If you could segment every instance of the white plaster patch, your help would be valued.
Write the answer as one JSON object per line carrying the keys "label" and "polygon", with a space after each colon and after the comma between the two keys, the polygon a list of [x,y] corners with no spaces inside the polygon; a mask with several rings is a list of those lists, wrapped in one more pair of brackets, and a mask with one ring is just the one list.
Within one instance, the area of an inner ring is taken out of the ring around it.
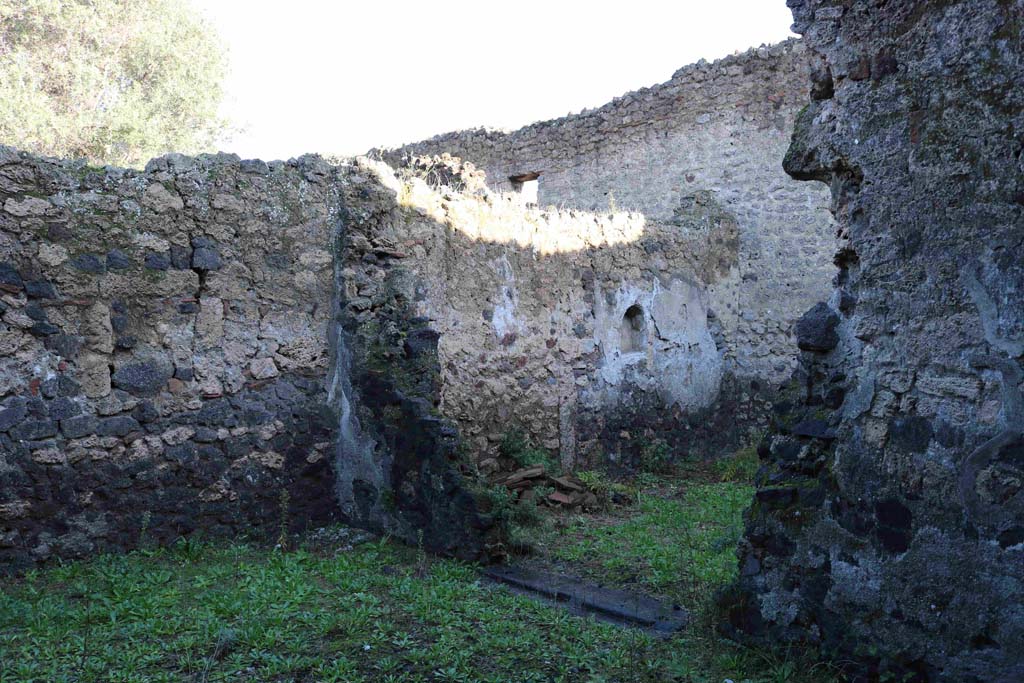
{"label": "white plaster patch", "polygon": [[502,339],[511,334],[519,334],[520,324],[516,316],[519,301],[513,269],[505,254],[499,259],[492,261],[492,266],[503,281],[496,298],[494,310],[491,322],[497,339]]}
{"label": "white plaster patch", "polygon": [[[722,375],[722,360],[707,326],[706,303],[699,287],[680,280],[672,280],[667,289],[655,280],[649,290],[634,283],[623,283],[610,301],[598,300],[595,310],[595,330],[604,356],[599,376],[606,385],[605,392],[610,401],[618,397],[617,389],[627,377],[645,389],[658,392],[666,402],[688,409],[707,407],[717,398]],[[623,350],[623,328],[628,311],[633,307],[641,308],[644,320],[643,345],[635,350]],[[629,373],[629,369],[646,360],[650,370],[644,373]]]}

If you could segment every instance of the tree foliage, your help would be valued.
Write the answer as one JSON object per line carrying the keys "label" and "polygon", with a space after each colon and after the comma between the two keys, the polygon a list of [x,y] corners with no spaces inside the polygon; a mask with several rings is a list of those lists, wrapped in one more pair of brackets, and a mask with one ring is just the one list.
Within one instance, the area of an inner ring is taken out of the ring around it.
{"label": "tree foliage", "polygon": [[225,51],[212,29],[185,0],[0,0],[0,142],[46,155],[87,158],[94,163],[139,166],[151,157],[171,151],[190,153],[209,148],[225,127],[218,114],[226,65]]}

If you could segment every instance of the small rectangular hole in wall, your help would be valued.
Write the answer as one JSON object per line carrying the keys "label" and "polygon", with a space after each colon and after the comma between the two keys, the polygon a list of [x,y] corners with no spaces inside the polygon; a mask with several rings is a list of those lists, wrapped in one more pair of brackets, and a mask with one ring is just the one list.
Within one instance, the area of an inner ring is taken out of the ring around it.
{"label": "small rectangular hole in wall", "polygon": [[539,182],[540,172],[533,172],[526,174],[511,176],[509,178],[513,191],[519,194],[523,203],[527,205],[537,206],[538,202]]}

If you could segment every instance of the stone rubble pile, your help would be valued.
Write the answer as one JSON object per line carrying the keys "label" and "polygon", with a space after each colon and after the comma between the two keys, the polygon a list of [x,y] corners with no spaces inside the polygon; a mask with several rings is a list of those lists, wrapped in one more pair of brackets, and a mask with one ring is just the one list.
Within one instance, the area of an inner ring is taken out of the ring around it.
{"label": "stone rubble pile", "polygon": [[590,510],[598,508],[600,504],[598,496],[587,488],[581,480],[570,474],[558,476],[549,474],[544,465],[537,465],[491,478],[490,482],[491,486],[503,486],[515,493],[518,502],[533,501],[537,503],[561,509],[569,509],[580,508]]}

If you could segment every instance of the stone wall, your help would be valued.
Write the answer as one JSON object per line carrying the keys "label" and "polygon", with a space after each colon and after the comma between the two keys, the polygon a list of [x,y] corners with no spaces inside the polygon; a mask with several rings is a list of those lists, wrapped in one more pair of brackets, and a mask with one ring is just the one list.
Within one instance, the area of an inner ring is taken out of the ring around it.
{"label": "stone wall", "polygon": [[35,158],[0,147],[0,531],[0,564],[9,565],[129,547],[147,538],[162,543],[198,530],[211,535],[235,535],[281,524],[281,497],[289,496],[287,523],[297,528],[337,517],[331,468],[334,419],[324,399],[329,352],[325,342],[333,290],[333,257],[329,250],[338,210],[332,169],[311,158],[293,164],[244,162],[226,155],[193,159],[175,156],[153,160],[145,172],[90,168],[80,164]]}
{"label": "stone wall", "polygon": [[366,219],[374,224],[356,249],[369,255],[350,266],[346,279],[349,304],[363,318],[379,317],[381,291],[388,291],[378,263],[384,258],[412,279],[412,316],[426,320],[439,336],[441,413],[459,423],[468,451],[486,472],[516,464],[495,460],[502,440],[512,431],[519,431],[533,444],[558,455],[566,467],[600,464],[634,466],[641,451],[660,439],[671,444],[675,456],[705,455],[717,444],[735,445],[744,428],[762,426],[758,421],[766,412],[751,393],[740,406],[740,392],[723,392],[723,362],[708,318],[708,290],[735,269],[738,245],[736,220],[705,193],[672,224],[655,223],[638,213],[595,213],[526,207],[513,194],[490,192],[469,165],[435,158],[420,160],[395,172],[384,164],[366,162],[367,186],[382,185],[394,199],[386,218]]}
{"label": "stone wall", "polygon": [[[497,183],[488,188],[471,164],[420,156],[395,171],[375,161],[345,161],[333,166],[316,157],[268,164],[231,157],[164,157],[138,172],[28,157],[5,148],[0,156],[0,286],[3,290],[0,373],[0,558],[7,564],[133,546],[144,534],[165,541],[196,530],[231,534],[321,523],[336,516],[447,552],[480,559],[501,551],[502,538],[476,474],[514,465],[496,459],[498,443],[513,429],[570,465],[634,465],[647,450],[668,444],[674,456],[707,456],[735,448],[766,426],[767,395],[795,366],[792,326],[796,313],[823,295],[834,246],[822,188],[788,180],[776,163],[806,87],[805,49],[791,42],[680,70],[670,82],[626,96],[600,109],[505,135],[476,131],[414,145],[477,157]],[[565,205],[537,209],[499,179],[539,173],[541,203]]]}
{"label": "stone wall", "polygon": [[541,210],[486,188],[472,168],[434,158],[398,170],[365,159],[332,165],[316,157],[270,164],[231,157],[164,157],[137,172],[29,157],[5,148],[0,165],[3,357],[0,361],[0,508],[5,566],[133,546],[147,536],[160,543],[198,531],[212,535],[277,532],[283,522],[297,528],[340,518],[473,560],[502,553],[503,536],[477,472],[516,466],[496,459],[500,441],[514,428],[570,466],[596,464],[634,466],[645,448],[664,440],[679,457],[734,446],[744,430],[763,428],[764,400],[748,389],[722,391],[728,383],[707,292],[736,271],[738,224],[708,193],[697,193],[671,224],[655,222],[638,213]]}
{"label": "stone wall", "polygon": [[641,212],[648,220],[669,226],[684,223],[698,197],[710,196],[733,217],[738,229],[739,253],[730,272],[709,285],[706,305],[714,319],[712,325],[726,376],[742,378],[736,387],[749,390],[750,381],[777,387],[796,367],[791,325],[807,307],[826,296],[835,270],[831,260],[836,247],[825,187],[793,181],[782,170],[781,163],[797,113],[806,104],[808,87],[806,51],[800,41],[795,40],[756,49],[711,63],[702,62],[679,70],[665,83],[629,93],[601,107],[572,116],[534,124],[511,133],[481,129],[446,134],[398,149],[374,152],[395,166],[406,156],[450,154],[465,159],[485,171],[492,190],[513,191],[513,179],[536,177],[539,205],[600,212],[614,210]]}
{"label": "stone wall", "polygon": [[391,171],[358,161],[347,167],[341,189],[344,227],[337,246],[336,268],[338,323],[333,342],[336,360],[331,395],[340,412],[337,470],[339,503],[345,519],[384,531],[433,551],[473,560],[488,560],[507,553],[505,528],[484,482],[478,480],[476,465],[456,423],[442,407],[443,377],[439,360],[437,321],[423,315],[420,305],[427,287],[417,252],[402,239],[414,217],[400,202]]}
{"label": "stone wall", "polygon": [[1024,3],[1017,0],[918,0],[899,2],[788,0],[814,59],[811,105],[800,115],[785,167],[795,178],[829,183],[842,235],[836,292],[801,321],[802,369],[788,401],[779,405],[777,430],[760,449],[765,463],[740,552],[741,588],[732,605],[732,624],[751,635],[816,644],[854,664],[853,680],[874,680],[888,672],[897,680],[966,682],[1024,680],[1024,404],[1021,400],[1024,352],[1024,89]]}
{"label": "stone wall", "polygon": [[[156,158],[142,173],[38,158],[0,147],[0,569],[134,546],[146,540],[162,544],[190,534],[276,536],[284,525],[294,531],[341,517],[415,541],[421,532],[426,547],[474,559],[484,555],[494,524],[482,514],[451,456],[459,451],[456,429],[436,415],[439,367],[419,363],[416,386],[389,387],[411,375],[407,357],[387,358],[369,372],[361,362],[384,323],[415,334],[417,325],[400,305],[384,306],[372,320],[353,321],[342,293],[346,263],[365,254],[348,246],[349,224],[366,229],[376,224],[354,218],[377,211],[372,195],[354,195],[351,165],[332,166],[317,157],[268,164],[229,156]],[[377,440],[352,440],[357,411],[363,414],[362,433]],[[414,475],[417,490],[405,495]]]}

